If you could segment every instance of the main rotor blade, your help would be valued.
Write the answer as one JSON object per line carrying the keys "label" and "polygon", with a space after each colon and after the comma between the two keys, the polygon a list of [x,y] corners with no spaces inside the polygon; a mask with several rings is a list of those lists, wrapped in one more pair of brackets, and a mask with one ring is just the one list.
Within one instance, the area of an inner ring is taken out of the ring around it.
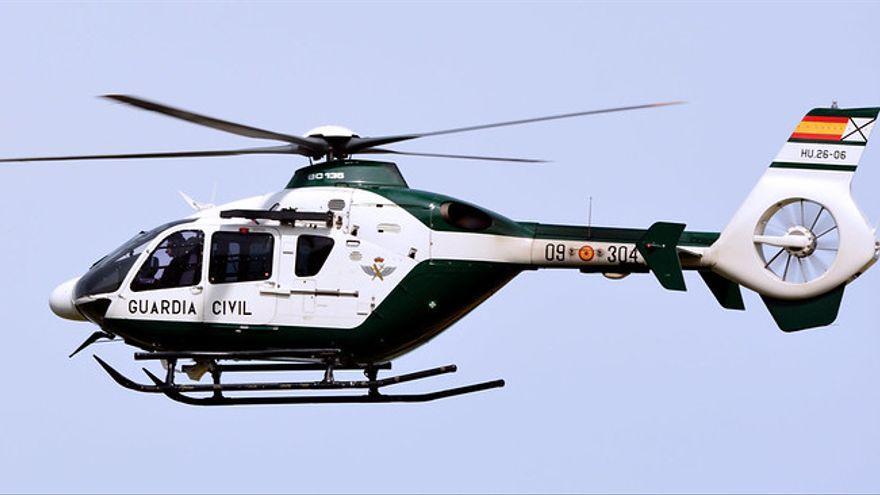
{"label": "main rotor blade", "polygon": [[353,138],[345,148],[350,153],[356,153],[367,148],[425,137],[502,127],[583,116],[617,112],[651,108],[682,104],[685,101],[671,101],[631,106],[618,107],[561,114],[532,118],[486,124],[436,131],[401,135],[359,138]]}
{"label": "main rotor blade", "polygon": [[296,145],[279,146],[226,150],[190,151],[144,153],[116,154],[88,155],[68,156],[36,157],[8,158],[0,159],[0,163],[5,162],[32,162],[55,161],[90,160],[113,159],[133,159],[156,158],[197,157],[226,156],[252,154],[301,154]]}
{"label": "main rotor blade", "polygon": [[417,152],[399,151],[382,148],[371,148],[358,152],[362,154],[388,154],[425,157],[448,158],[472,160],[494,161],[503,162],[528,163],[547,163],[547,160],[519,158],[497,157],[483,156],[450,154],[428,153]]}
{"label": "main rotor blade", "polygon": [[175,108],[129,95],[109,94],[103,97],[143,109],[208,127],[246,137],[275,140],[297,144],[307,150],[319,155],[326,151],[326,144],[321,140],[280,133],[218,119]]}

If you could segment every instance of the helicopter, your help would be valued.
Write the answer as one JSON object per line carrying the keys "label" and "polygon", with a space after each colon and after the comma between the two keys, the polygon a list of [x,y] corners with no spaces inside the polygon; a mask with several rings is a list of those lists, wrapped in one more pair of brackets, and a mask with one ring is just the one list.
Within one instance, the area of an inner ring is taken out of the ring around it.
{"label": "helicopter", "polygon": [[[69,357],[99,341],[116,339],[136,348],[134,360],[163,362],[164,378],[146,369],[148,384],[129,379],[95,354],[96,361],[117,384],[134,391],[159,394],[185,404],[209,406],[271,404],[423,402],[503,387],[503,379],[415,394],[386,393],[387,387],[457,371],[453,365],[382,377],[394,359],[428,342],[480,305],[521,272],[540,269],[568,269],[618,280],[632,274],[652,274],[665,290],[686,291],[683,270],[697,271],[719,304],[727,310],[745,310],[741,286],[758,292],[780,330],[791,332],[829,325],[836,319],[845,288],[880,258],[880,240],[851,195],[850,185],[880,108],[813,108],[803,118],[725,228],[718,232],[687,231],[684,223],[658,221],[646,229],[550,224],[516,221],[472,203],[441,194],[410,188],[395,163],[356,157],[364,155],[397,155],[530,163],[542,160],[400,151],[386,146],[419,138],[592,115],[655,108],[682,103],[675,101],[586,111],[428,132],[366,137],[340,126],[320,126],[299,137],[218,119],[129,95],[103,95],[120,103],[233,134],[283,143],[275,146],[242,149],[0,159],[0,162],[197,157],[264,154],[300,155],[310,163],[296,171],[284,190],[218,205],[202,204],[184,195],[194,214],[142,232],[94,263],[83,275],[63,283],[50,293],[49,306],[58,317],[99,326]],[[324,373],[316,380],[227,383],[220,379],[225,373]],[[337,379],[337,371],[361,371],[365,379]]]}

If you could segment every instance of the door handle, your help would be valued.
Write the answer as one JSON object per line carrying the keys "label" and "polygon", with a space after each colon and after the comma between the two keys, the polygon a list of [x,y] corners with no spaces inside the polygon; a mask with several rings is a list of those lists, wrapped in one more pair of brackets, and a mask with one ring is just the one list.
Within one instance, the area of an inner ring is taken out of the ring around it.
{"label": "door handle", "polygon": [[204,288],[203,286],[195,286],[191,288],[191,292],[193,295],[197,295],[202,293]]}

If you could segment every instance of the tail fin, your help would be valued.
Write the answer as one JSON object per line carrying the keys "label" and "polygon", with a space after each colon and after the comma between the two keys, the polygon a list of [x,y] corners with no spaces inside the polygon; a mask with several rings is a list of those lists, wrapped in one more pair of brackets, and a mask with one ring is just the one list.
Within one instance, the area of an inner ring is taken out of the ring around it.
{"label": "tail fin", "polygon": [[636,244],[638,251],[644,258],[649,268],[655,275],[662,286],[668,290],[685,291],[686,287],[677,248],[680,239],[685,228],[685,224],[661,222],[657,222],[650,227]]}
{"label": "tail fin", "polygon": [[880,244],[875,239],[873,230],[851,196],[850,184],[877,118],[880,108],[858,108],[854,109],[818,108],[810,111],[800,122],[775,159],[704,258],[717,274],[760,293],[776,321],[783,330],[790,331],[830,324],[836,317],[844,286],[866,270],[877,260]]}

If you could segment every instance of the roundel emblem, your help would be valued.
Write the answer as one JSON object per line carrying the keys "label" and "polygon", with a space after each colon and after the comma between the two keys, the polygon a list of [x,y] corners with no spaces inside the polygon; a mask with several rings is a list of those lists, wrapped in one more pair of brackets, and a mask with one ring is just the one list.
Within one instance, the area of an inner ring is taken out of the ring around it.
{"label": "roundel emblem", "polygon": [[595,252],[593,248],[589,245],[585,245],[579,249],[578,254],[581,260],[587,262],[585,261],[590,261],[594,258]]}

